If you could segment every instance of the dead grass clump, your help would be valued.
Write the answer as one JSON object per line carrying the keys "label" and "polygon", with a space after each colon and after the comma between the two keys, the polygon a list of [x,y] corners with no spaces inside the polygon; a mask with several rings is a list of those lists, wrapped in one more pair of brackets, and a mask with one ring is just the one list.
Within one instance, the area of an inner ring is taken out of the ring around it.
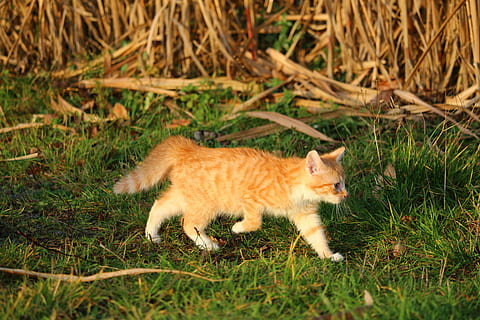
{"label": "dead grass clump", "polygon": [[[474,0],[462,0],[437,2],[427,1],[399,0],[386,2],[358,0],[335,2],[314,1],[295,6],[289,1],[219,1],[207,0],[185,1],[164,0],[42,1],[13,0],[0,2],[0,54],[3,64],[24,71],[47,64],[59,72],[54,75],[70,77],[79,75],[92,66],[104,66],[106,74],[115,74],[121,71],[126,75],[142,73],[166,76],[209,76],[213,74],[260,76],[271,75],[271,65],[256,60],[264,53],[255,49],[263,48],[283,39],[286,56],[306,65],[323,59],[325,63],[323,72],[331,78],[342,73],[347,82],[374,88],[392,87],[412,91],[460,92],[480,82],[480,49],[479,2]],[[83,64],[91,55],[103,57],[89,62],[88,66]],[[72,62],[77,67],[72,70]]]}
{"label": "dead grass clump", "polygon": [[[152,84],[152,77],[181,78],[226,76],[227,80],[272,78],[288,79],[297,97],[297,105],[320,107],[319,101],[333,102],[349,108],[349,112],[367,104],[395,114],[430,112],[442,115],[451,110],[467,114],[470,120],[478,120],[480,77],[480,4],[477,0],[423,1],[404,0],[386,1],[349,0],[343,1],[306,1],[298,4],[288,0],[242,1],[208,0],[183,1],[167,0],[112,0],[82,1],[0,0],[0,62],[11,70],[21,72],[48,68],[54,78],[82,78],[85,73],[94,70],[102,72],[102,84],[176,96],[167,86]],[[401,108],[391,103],[395,98],[404,102]],[[128,83],[131,76],[142,79]],[[454,125],[456,120],[447,117]]]}

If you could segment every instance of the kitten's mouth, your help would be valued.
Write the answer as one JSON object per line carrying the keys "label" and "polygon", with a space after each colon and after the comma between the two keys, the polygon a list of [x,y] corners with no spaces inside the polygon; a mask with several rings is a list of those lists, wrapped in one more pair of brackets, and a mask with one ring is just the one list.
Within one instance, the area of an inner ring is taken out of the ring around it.
{"label": "kitten's mouth", "polygon": [[349,196],[349,194],[345,189],[341,191],[339,195],[341,201],[345,199]]}
{"label": "kitten's mouth", "polygon": [[336,197],[336,201],[335,204],[338,204],[346,200],[346,199],[349,195],[346,191]]}

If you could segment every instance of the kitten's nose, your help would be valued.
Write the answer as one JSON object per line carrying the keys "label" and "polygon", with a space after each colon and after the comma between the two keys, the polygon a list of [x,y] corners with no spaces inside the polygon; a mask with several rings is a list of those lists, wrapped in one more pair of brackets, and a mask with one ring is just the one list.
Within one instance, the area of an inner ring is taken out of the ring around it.
{"label": "kitten's nose", "polygon": [[343,192],[343,198],[347,198],[348,197],[348,193],[345,189]]}

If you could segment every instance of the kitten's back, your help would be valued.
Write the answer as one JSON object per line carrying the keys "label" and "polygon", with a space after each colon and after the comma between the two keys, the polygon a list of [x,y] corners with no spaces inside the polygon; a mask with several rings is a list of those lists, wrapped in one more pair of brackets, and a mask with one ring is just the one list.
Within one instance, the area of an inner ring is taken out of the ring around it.
{"label": "kitten's back", "polygon": [[181,153],[177,153],[178,158],[176,164],[172,169],[170,176],[172,187],[181,189],[183,194],[187,197],[186,201],[191,202],[195,201],[214,206],[219,210],[234,212],[239,209],[245,201],[255,198],[259,206],[266,207],[285,207],[290,199],[292,185],[298,184],[303,167],[302,159],[296,158],[289,158],[285,159],[277,157],[269,153],[247,148],[209,148],[199,147],[194,150],[185,150]]}

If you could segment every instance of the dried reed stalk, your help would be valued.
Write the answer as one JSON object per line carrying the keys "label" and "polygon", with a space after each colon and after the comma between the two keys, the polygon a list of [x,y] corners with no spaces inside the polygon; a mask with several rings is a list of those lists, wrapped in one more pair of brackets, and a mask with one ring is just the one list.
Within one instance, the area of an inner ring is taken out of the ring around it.
{"label": "dried reed stalk", "polygon": [[[304,98],[331,101],[354,110],[372,102],[382,90],[401,90],[447,106],[454,99],[465,99],[455,101],[456,108],[474,119],[478,113],[476,96],[480,91],[480,3],[475,0],[430,1],[422,0],[365,1],[361,0],[294,2],[287,0],[258,2],[250,0],[239,1],[211,0],[182,1],[168,0],[104,0],[90,1],[68,0],[64,1],[12,0],[0,2],[0,60],[3,65],[18,73],[47,67],[52,73],[52,77],[81,78],[90,69],[102,69],[107,78],[123,78],[123,85],[118,87],[155,92],[175,97],[173,90],[147,84],[139,85],[137,80],[124,80],[130,76],[146,78],[166,77],[175,78],[209,77],[221,75],[244,80],[277,77],[284,79],[294,75],[295,80],[288,84],[295,94]],[[426,103],[433,108],[414,103],[429,112],[444,113],[448,108],[438,110],[437,105]],[[282,47],[281,51],[270,49],[275,45]],[[87,59],[88,55],[98,57],[93,60]],[[342,83],[334,78],[343,78]]]}
{"label": "dried reed stalk", "polygon": [[120,89],[130,89],[142,91],[150,91],[169,96],[175,97],[179,96],[178,90],[184,89],[190,87],[200,90],[222,89],[231,88],[232,90],[250,94],[255,94],[261,90],[261,86],[257,84],[250,84],[243,82],[229,79],[222,77],[218,77],[216,78],[206,79],[202,78],[188,79],[151,78],[140,78],[136,79],[132,78],[109,78],[82,80],[78,82],[78,86],[85,88],[106,87]]}
{"label": "dried reed stalk", "polygon": [[[325,73],[329,78],[335,77],[340,70],[346,75],[346,79],[373,89],[384,83],[396,89],[409,90],[465,90],[475,82],[480,86],[480,59],[479,2],[474,0],[457,0],[445,2],[398,0],[388,2],[357,0],[345,0],[341,2],[316,1],[303,3],[297,6],[286,0],[276,2],[277,12],[273,12],[271,0],[262,4],[251,1],[225,1],[203,0],[194,1],[154,0],[137,1],[121,0],[107,0],[92,2],[72,0],[62,2],[33,0],[26,2],[22,0],[12,0],[11,5],[6,1],[0,2],[0,18],[4,22],[0,32],[0,59],[5,65],[24,70],[47,65],[56,69],[54,76],[66,77],[79,76],[91,65],[101,67],[104,57],[100,58],[87,66],[81,59],[71,59],[89,54],[99,55],[109,51],[118,73],[128,59],[132,73],[142,72],[153,75],[177,76],[181,75],[206,76],[227,71],[227,65],[236,69],[234,73],[244,74],[245,68],[254,76],[259,75],[248,66],[252,61],[246,57],[246,48],[254,61],[258,53],[251,48],[265,48],[258,34],[267,32],[280,33],[279,21],[292,21],[292,26],[287,39],[292,42],[286,54],[287,58],[297,56],[294,60],[308,62],[323,59],[327,62]],[[312,51],[301,49],[308,36],[314,39]],[[336,52],[335,47],[340,48],[340,56]],[[256,26],[259,19],[265,22]]]}

